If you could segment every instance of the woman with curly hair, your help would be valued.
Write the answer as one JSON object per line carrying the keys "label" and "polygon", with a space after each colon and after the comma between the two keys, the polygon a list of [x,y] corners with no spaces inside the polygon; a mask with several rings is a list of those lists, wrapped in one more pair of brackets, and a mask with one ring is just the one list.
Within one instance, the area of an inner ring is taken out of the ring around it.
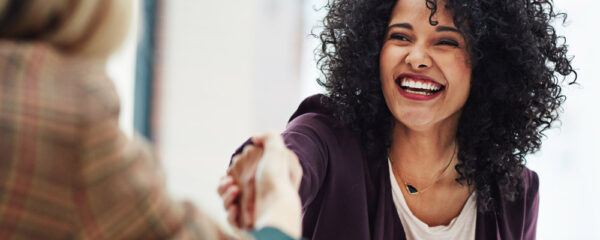
{"label": "woman with curly hair", "polygon": [[[563,14],[555,12],[551,1],[535,0],[506,1],[492,0],[358,0],[331,0],[327,6],[329,11],[324,20],[324,30],[320,36],[322,42],[319,65],[326,78],[318,82],[328,90],[327,96],[317,95],[307,98],[292,117],[283,135],[286,146],[296,154],[304,172],[299,192],[303,206],[303,236],[314,239],[535,239],[539,199],[537,174],[524,166],[525,156],[540,149],[542,133],[557,120],[561,104],[565,101],[557,75],[576,75],[567,56],[567,48],[552,26],[552,21]],[[228,210],[237,206],[238,191],[231,191],[223,196]],[[240,212],[229,211],[231,220],[243,217],[247,209]]]}

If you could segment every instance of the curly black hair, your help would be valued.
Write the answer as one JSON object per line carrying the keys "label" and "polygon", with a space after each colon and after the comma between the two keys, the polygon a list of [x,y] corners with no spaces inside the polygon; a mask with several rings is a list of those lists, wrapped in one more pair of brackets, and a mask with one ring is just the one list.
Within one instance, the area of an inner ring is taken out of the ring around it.
{"label": "curly black hair", "polygon": [[[557,35],[551,23],[558,19],[566,20],[566,14],[555,12],[552,1],[538,0],[503,1],[499,0],[448,0],[441,3],[452,12],[454,23],[464,35],[469,51],[472,69],[471,90],[459,122],[457,137],[459,148],[456,171],[462,176],[455,180],[461,183],[474,184],[478,195],[478,210],[489,211],[493,209],[497,198],[502,197],[512,201],[522,190],[521,176],[526,155],[539,150],[544,131],[551,127],[558,118],[561,105],[566,98],[561,92],[561,83],[571,75],[573,84],[578,76],[572,67],[564,37]],[[321,46],[318,52],[318,65],[325,79],[318,79],[319,84],[327,89],[328,103],[334,110],[335,117],[359,134],[367,155],[374,165],[383,166],[391,143],[393,117],[385,102],[381,88],[379,69],[379,56],[386,31],[396,0],[330,0],[325,7],[329,11],[323,21],[323,30],[320,34]],[[437,24],[433,17],[438,8],[438,0],[424,0],[424,3],[431,12],[429,19],[431,25]]]}

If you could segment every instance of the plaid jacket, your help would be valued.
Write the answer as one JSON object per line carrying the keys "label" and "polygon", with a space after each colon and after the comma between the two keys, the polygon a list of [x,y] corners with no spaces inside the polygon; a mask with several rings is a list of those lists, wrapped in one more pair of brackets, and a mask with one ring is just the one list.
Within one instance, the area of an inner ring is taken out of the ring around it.
{"label": "plaid jacket", "polygon": [[176,202],[168,198],[164,186],[164,180],[157,162],[142,141],[131,141],[118,129],[119,101],[113,85],[105,74],[104,63],[64,56],[44,43],[20,42],[0,40],[0,239],[221,239],[226,237],[214,223],[189,204]]}

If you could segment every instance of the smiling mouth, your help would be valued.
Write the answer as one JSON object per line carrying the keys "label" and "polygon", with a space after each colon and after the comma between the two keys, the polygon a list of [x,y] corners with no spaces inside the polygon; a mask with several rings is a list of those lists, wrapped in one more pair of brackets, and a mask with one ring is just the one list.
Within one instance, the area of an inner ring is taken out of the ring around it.
{"label": "smiling mouth", "polygon": [[434,81],[423,79],[418,79],[407,77],[401,77],[397,79],[396,78],[396,82],[402,90],[412,94],[416,94],[426,96],[433,95],[445,89],[445,86]]}

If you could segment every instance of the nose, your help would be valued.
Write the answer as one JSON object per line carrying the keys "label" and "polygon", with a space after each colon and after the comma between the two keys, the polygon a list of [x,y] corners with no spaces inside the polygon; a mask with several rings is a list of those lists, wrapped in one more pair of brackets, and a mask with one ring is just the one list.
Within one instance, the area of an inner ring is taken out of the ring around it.
{"label": "nose", "polygon": [[432,65],[432,60],[431,58],[424,47],[417,45],[414,46],[414,47],[410,49],[405,59],[405,62],[410,65],[411,68],[416,71],[422,71],[427,69],[431,67]]}

